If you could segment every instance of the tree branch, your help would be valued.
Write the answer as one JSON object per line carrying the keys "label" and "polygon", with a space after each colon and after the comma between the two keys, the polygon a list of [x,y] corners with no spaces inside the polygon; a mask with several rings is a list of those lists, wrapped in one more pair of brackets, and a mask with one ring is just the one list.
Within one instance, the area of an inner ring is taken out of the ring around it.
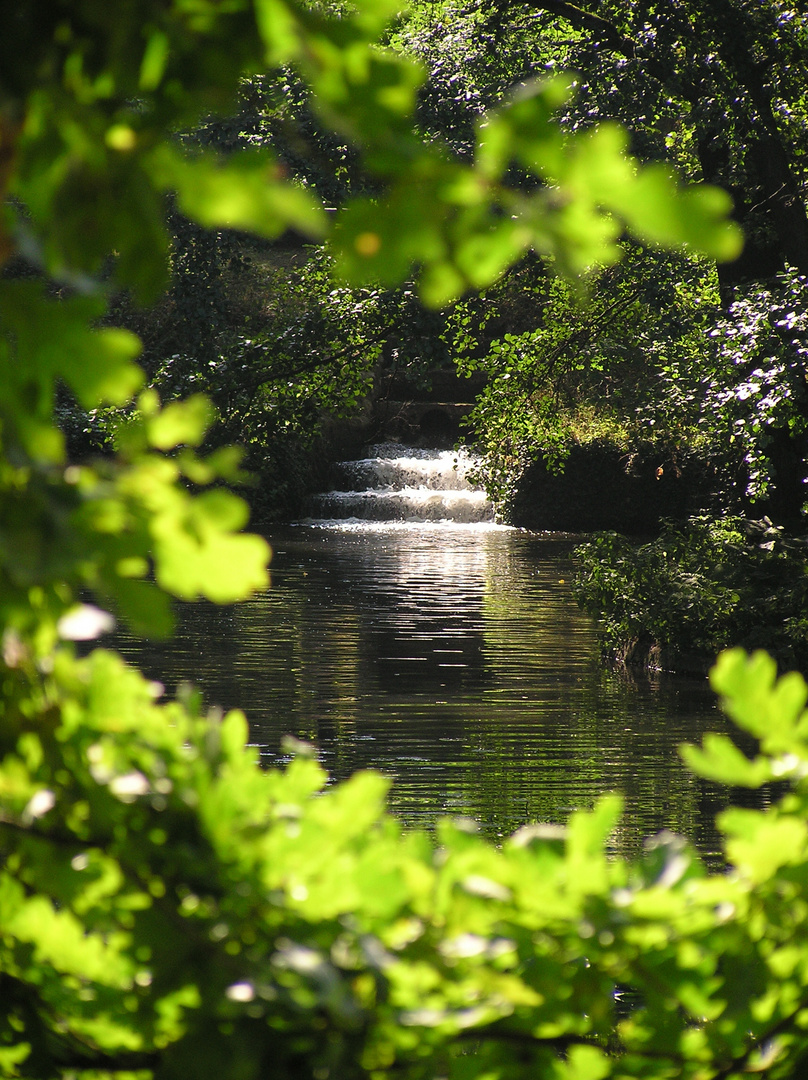
{"label": "tree branch", "polygon": [[575,29],[593,32],[600,36],[616,51],[629,58],[634,58],[637,53],[636,43],[629,37],[624,34],[612,23],[600,16],[565,0],[530,0],[530,7],[541,9],[566,19]]}

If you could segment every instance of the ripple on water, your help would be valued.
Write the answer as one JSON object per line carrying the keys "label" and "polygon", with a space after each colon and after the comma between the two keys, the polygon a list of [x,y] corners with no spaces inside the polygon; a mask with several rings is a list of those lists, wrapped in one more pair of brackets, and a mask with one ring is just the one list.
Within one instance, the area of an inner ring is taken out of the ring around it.
{"label": "ripple on water", "polygon": [[634,851],[642,838],[666,825],[689,834],[709,855],[719,844],[711,822],[717,794],[685,772],[677,752],[679,742],[700,740],[703,729],[722,725],[705,680],[661,678],[654,683],[635,684],[604,672],[598,662],[595,625],[577,609],[570,587],[572,542],[499,528],[384,527],[353,529],[295,526],[276,530],[269,538],[274,550],[271,588],[236,607],[219,609],[207,604],[183,605],[176,642],[156,649],[121,638],[121,647],[170,688],[186,678],[200,682],[209,701],[246,710],[254,741],[267,765],[282,760],[281,740],[287,733],[318,744],[324,765],[337,779],[369,766],[392,776],[391,806],[409,822],[427,824],[446,811],[473,815],[495,836],[529,821],[560,821],[607,790],[622,792],[627,810],[615,844]]}

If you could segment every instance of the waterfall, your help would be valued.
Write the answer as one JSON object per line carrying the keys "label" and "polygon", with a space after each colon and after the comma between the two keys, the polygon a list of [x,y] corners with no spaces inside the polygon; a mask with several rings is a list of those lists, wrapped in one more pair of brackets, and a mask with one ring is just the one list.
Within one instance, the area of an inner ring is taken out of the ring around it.
{"label": "waterfall", "polygon": [[357,460],[338,462],[334,468],[334,490],[312,496],[305,524],[345,528],[400,527],[422,526],[428,524],[494,527],[494,510],[483,489],[468,478],[477,461],[463,450],[454,451],[403,447],[397,444],[382,444],[368,448],[368,456]]}

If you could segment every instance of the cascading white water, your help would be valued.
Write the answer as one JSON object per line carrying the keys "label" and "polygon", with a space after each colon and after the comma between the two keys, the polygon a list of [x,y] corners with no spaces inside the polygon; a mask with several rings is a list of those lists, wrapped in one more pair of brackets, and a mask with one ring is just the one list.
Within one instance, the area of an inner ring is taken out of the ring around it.
{"label": "cascading white water", "polygon": [[371,523],[387,526],[398,524],[405,527],[430,523],[469,525],[494,525],[494,510],[483,489],[467,478],[477,461],[464,451],[449,451],[402,447],[394,443],[369,447],[368,456],[359,460],[339,462],[335,469],[337,489],[313,496],[307,524],[348,527],[371,527]]}

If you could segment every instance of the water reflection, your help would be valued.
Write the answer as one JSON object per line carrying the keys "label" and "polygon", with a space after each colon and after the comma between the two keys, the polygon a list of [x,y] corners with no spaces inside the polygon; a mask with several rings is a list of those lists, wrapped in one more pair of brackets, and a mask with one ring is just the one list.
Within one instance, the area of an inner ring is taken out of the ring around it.
{"label": "water reflection", "polygon": [[642,838],[667,825],[689,834],[707,854],[718,848],[711,820],[723,796],[686,773],[676,753],[679,742],[699,740],[704,729],[724,726],[704,680],[665,679],[638,685],[602,671],[597,661],[594,626],[577,608],[569,587],[571,543],[506,530],[435,527],[336,531],[287,527],[270,538],[274,549],[272,588],[247,603],[227,610],[192,604],[183,609],[179,638],[169,651],[122,645],[170,688],[187,677],[202,683],[208,701],[245,710],[265,762],[278,761],[282,736],[289,734],[317,743],[328,771],[340,779],[363,767],[379,768],[394,778],[390,805],[409,821],[429,822],[442,812],[471,814],[494,836],[508,832],[529,820],[563,821],[572,809],[589,805],[601,791],[622,791],[627,813],[617,844],[626,852],[635,850]]}

